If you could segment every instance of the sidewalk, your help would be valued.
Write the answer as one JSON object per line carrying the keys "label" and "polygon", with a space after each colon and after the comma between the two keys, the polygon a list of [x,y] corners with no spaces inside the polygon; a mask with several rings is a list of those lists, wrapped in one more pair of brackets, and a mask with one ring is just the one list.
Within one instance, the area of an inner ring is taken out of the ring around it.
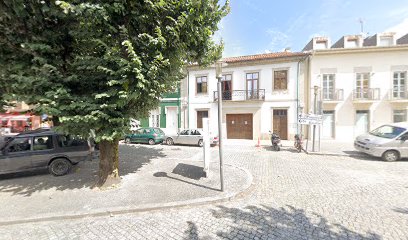
{"label": "sidewalk", "polygon": [[252,183],[252,175],[244,169],[229,165],[224,165],[225,179],[225,192],[220,192],[219,167],[218,162],[211,162],[210,167],[210,177],[204,178],[202,169],[203,163],[200,157],[202,148],[193,147],[166,146],[158,145],[154,146],[140,145],[120,145],[120,167],[119,171],[122,178],[121,184],[113,189],[103,191],[92,187],[96,179],[98,167],[98,161],[82,162],[75,166],[72,173],[58,178],[48,174],[31,174],[0,176],[0,225],[66,218],[73,218],[131,212],[138,212],[178,206],[185,206],[219,201],[231,198],[249,188]]}
{"label": "sidewalk", "polygon": [[[348,142],[332,140],[320,140],[320,150],[317,141],[315,147],[315,152],[313,152],[312,143],[311,141],[304,140],[303,145],[307,150],[309,154],[319,155],[342,156],[352,156],[350,157],[356,156],[358,157],[367,156],[367,155],[354,149],[354,142]],[[228,146],[252,146],[256,147],[259,141],[255,140],[233,139],[225,139],[224,144]],[[281,140],[282,149],[294,149],[294,140]],[[263,148],[271,146],[271,140],[260,140],[259,143]]]}

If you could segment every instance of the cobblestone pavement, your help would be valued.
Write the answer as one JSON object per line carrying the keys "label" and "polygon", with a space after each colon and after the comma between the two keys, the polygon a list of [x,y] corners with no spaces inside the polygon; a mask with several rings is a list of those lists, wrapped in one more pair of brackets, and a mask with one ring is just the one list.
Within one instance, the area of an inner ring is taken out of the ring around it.
{"label": "cobblestone pavement", "polygon": [[[257,149],[253,147],[235,146],[225,146],[225,162],[248,169],[254,176],[254,189],[240,198],[222,204],[181,208],[152,212],[56,221],[4,226],[0,226],[0,239],[204,239],[375,239],[408,239],[408,161],[389,163],[370,159],[366,157],[357,158],[333,156],[321,156],[301,154],[285,149],[280,152],[274,152],[267,148]],[[216,156],[217,150],[213,149],[212,155]]]}

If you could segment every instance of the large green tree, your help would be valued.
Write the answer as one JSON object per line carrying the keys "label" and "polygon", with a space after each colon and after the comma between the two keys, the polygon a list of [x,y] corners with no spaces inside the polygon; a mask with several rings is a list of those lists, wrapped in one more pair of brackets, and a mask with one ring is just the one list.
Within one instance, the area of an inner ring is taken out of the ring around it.
{"label": "large green tree", "polygon": [[12,81],[13,98],[38,106],[37,111],[58,117],[60,124],[59,130],[75,134],[86,135],[94,128],[100,148],[100,158],[99,185],[118,179],[118,140],[129,129],[129,117],[146,116],[148,111],[156,107],[162,94],[173,89],[183,76],[183,68],[187,63],[209,64],[221,56],[222,46],[213,42],[212,35],[218,30],[217,24],[228,13],[228,1],[223,5],[217,0],[79,0],[68,1],[25,0],[0,0],[0,81]]}

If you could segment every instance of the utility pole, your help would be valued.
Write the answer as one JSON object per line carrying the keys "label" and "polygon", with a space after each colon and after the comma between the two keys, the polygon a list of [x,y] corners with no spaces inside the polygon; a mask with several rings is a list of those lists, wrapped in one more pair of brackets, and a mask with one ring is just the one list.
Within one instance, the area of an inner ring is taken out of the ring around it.
{"label": "utility pole", "polygon": [[220,170],[220,174],[221,189],[222,193],[224,190],[224,186],[223,167],[223,147],[222,126],[222,63],[221,61],[217,61],[215,65],[216,65],[216,77],[218,81],[217,85],[218,97],[218,124],[219,150]]}

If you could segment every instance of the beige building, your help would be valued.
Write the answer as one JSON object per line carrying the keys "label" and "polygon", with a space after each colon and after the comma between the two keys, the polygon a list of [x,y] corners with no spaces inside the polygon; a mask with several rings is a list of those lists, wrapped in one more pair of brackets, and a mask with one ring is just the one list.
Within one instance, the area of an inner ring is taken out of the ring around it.
{"label": "beige building", "polygon": [[[316,111],[323,115],[323,123],[320,133],[322,138],[351,141],[357,136],[383,124],[403,121],[407,121],[408,101],[407,75],[408,71],[408,46],[407,35],[399,39],[395,39],[395,33],[384,33],[365,38],[361,35],[353,35],[345,36],[332,45],[329,38],[322,37],[314,38],[305,46],[304,51],[311,54],[308,60],[308,80],[305,88],[308,96],[305,103],[306,112]],[[315,103],[314,86],[318,86]]]}
{"label": "beige building", "polygon": [[[304,94],[304,63],[308,54],[304,53],[281,52],[226,58],[221,60],[227,65],[223,67],[222,94],[223,107],[222,126],[224,137],[230,139],[270,139],[269,130],[279,134],[282,139],[292,139],[298,130],[297,117],[300,102],[303,102]],[[203,128],[202,118],[210,118],[210,131],[214,134],[218,133],[217,82],[214,66],[202,69],[198,66],[189,66],[187,76],[183,81],[181,90],[182,108],[182,128]]]}

